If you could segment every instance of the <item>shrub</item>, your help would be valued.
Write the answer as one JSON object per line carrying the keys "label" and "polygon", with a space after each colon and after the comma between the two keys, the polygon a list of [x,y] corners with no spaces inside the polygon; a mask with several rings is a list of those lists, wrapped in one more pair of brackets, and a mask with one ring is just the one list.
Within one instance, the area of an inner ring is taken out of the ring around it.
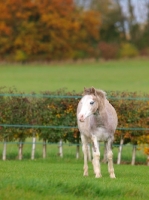
{"label": "shrub", "polygon": [[121,44],[121,45],[119,53],[120,58],[122,58],[129,57],[127,58],[135,57],[139,55],[139,51],[138,50],[133,44],[128,43],[125,43]]}
{"label": "shrub", "polygon": [[25,52],[21,50],[17,50],[15,53],[14,60],[18,62],[25,62],[27,60],[27,56]]}
{"label": "shrub", "polygon": [[149,56],[149,47],[145,48],[140,50],[140,55],[143,56]]}
{"label": "shrub", "polygon": [[100,42],[99,45],[100,56],[103,58],[107,60],[112,59],[113,59],[117,58],[118,52],[118,46],[117,44],[113,44],[104,42]]}

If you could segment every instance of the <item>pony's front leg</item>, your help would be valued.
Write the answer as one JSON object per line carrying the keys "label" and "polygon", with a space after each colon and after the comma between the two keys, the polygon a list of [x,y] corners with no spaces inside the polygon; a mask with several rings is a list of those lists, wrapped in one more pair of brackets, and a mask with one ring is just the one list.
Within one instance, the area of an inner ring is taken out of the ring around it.
{"label": "pony's front leg", "polygon": [[83,152],[84,156],[84,165],[83,169],[84,171],[83,175],[86,176],[88,176],[88,162],[87,164],[88,158],[87,160],[88,156],[88,144],[84,143],[82,147]]}
{"label": "pony's front leg", "polygon": [[99,147],[96,136],[93,135],[92,137],[92,141],[93,147],[92,146],[93,150],[93,161],[92,162],[95,175],[95,178],[99,178],[103,176],[101,175],[100,162],[100,156]]}
{"label": "pony's front leg", "polygon": [[88,162],[87,164],[88,160],[88,141],[86,137],[82,134],[81,134],[82,148],[82,149],[84,156],[84,165],[83,169],[84,171],[83,175],[86,176],[88,176]]}

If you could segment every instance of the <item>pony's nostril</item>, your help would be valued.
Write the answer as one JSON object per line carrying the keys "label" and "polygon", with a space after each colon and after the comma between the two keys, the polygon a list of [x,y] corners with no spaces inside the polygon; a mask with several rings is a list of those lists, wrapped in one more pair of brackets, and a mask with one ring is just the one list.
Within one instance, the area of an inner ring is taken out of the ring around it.
{"label": "pony's nostril", "polygon": [[80,117],[80,121],[84,121],[84,116],[82,114]]}

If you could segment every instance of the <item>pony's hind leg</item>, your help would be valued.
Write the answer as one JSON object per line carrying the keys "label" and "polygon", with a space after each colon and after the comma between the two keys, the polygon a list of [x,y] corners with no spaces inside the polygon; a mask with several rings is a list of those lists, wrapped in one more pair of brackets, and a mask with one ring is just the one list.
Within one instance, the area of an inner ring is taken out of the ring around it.
{"label": "pony's hind leg", "polygon": [[117,178],[115,176],[113,164],[113,159],[112,146],[112,142],[110,138],[107,143],[107,153],[108,165],[108,169],[110,176],[110,178]]}
{"label": "pony's hind leg", "polygon": [[103,163],[107,163],[108,159],[107,161],[107,149],[106,142],[104,142],[104,156],[102,161]]}

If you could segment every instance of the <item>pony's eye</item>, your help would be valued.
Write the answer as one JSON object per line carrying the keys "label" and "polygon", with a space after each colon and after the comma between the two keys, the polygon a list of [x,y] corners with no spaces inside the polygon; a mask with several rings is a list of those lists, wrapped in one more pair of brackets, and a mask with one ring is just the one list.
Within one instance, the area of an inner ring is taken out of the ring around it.
{"label": "pony's eye", "polygon": [[91,100],[90,105],[93,105],[94,103],[94,101],[92,101]]}

